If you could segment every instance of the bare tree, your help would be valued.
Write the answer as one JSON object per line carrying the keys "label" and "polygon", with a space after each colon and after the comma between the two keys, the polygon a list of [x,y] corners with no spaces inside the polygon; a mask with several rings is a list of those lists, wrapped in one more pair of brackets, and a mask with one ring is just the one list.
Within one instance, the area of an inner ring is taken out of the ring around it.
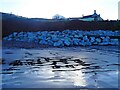
{"label": "bare tree", "polygon": [[53,16],[52,19],[60,20],[61,19],[65,19],[65,17],[61,15],[57,14]]}

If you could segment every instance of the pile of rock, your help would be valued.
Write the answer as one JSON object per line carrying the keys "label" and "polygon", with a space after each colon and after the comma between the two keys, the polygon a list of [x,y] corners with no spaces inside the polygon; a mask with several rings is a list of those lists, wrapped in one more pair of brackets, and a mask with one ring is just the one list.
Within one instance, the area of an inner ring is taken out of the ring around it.
{"label": "pile of rock", "polygon": [[119,36],[119,31],[112,31],[108,30],[110,31],[100,30],[90,31],[74,30],[66,30],[62,31],[52,31],[48,32],[48,31],[30,32],[19,32],[21,33],[14,32],[14,33],[9,35],[9,36],[2,38],[5,40],[13,40],[18,41],[35,42],[41,44],[54,46],[58,47],[67,46],[81,46],[98,45],[118,45],[118,39],[112,39],[111,36]]}

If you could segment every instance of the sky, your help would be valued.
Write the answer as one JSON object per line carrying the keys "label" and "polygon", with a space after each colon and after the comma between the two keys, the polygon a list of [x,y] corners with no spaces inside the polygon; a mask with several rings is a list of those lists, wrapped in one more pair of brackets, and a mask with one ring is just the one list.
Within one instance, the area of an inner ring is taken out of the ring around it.
{"label": "sky", "polygon": [[94,10],[96,10],[98,15],[99,13],[101,17],[106,20],[106,19],[113,20],[117,20],[118,18],[118,3],[120,0],[0,0],[0,12],[10,13],[15,14],[19,16],[27,17],[32,18],[51,18],[56,14],[62,15],[63,16],[67,18],[72,17],[82,17],[82,15],[89,15],[93,14]]}

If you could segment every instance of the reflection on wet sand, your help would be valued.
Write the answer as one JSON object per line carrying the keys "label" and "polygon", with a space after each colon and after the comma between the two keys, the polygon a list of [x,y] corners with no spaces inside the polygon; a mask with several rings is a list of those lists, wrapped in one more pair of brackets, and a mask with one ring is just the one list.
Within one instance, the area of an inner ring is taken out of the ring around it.
{"label": "reflection on wet sand", "polygon": [[[96,57],[92,57],[90,58],[82,56],[80,57],[70,56],[62,57],[54,56],[48,57],[34,56],[34,54],[28,53],[26,51],[25,55],[26,54],[29,56],[23,58],[10,60],[9,62],[5,59],[7,58],[2,58],[2,65],[3,85],[1,86],[6,87],[11,87],[12,84],[14,88],[15,87],[31,87],[29,86],[36,87],[47,87],[44,85],[46,85],[50,87],[70,87],[77,88],[75,87],[86,88],[90,88],[116,87],[118,86],[118,84],[116,80],[118,79],[118,71],[117,69],[119,65],[115,60],[113,62],[106,59],[103,60]],[[103,85],[105,84],[108,84],[108,86]],[[110,83],[113,82],[113,85]],[[12,54],[13,53],[9,54],[12,55]],[[35,57],[30,57],[33,56]]]}

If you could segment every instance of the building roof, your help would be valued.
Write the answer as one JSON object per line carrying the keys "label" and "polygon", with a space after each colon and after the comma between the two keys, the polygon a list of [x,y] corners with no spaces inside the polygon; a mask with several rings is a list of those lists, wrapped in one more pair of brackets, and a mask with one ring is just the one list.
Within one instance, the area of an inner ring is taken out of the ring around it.
{"label": "building roof", "polygon": [[83,18],[89,18],[94,16],[92,15],[88,15],[86,16],[81,17]]}
{"label": "building roof", "polygon": [[81,17],[83,18],[81,19],[86,18],[94,18],[98,16],[101,16],[97,14],[96,11],[97,10],[94,10],[94,14]]}
{"label": "building roof", "polygon": [[84,16],[82,17],[70,18],[68,19],[72,19],[76,20],[80,19],[93,18],[100,17],[100,14],[98,14],[97,15],[96,10],[93,11],[95,12],[91,15]]}

